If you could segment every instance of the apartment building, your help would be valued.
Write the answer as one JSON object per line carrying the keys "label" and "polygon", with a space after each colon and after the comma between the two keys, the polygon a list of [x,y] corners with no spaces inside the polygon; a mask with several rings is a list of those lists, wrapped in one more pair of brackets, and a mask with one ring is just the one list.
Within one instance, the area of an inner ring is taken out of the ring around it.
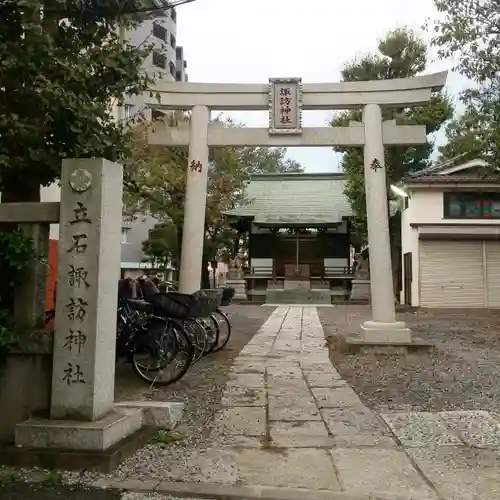
{"label": "apartment building", "polygon": [[184,58],[184,51],[182,46],[178,46],[176,49],[176,76],[175,80],[181,82],[188,82],[187,66],[187,62]]}
{"label": "apartment building", "polygon": [[[134,46],[152,45],[153,49],[143,63],[143,70],[158,81],[175,81],[177,69],[176,53],[177,45],[176,35],[177,29],[177,16],[175,8],[164,11],[160,10],[155,12],[150,18],[145,20],[133,30],[126,31],[123,37],[125,43],[129,43]],[[139,113],[143,114],[147,119],[151,119],[151,110],[145,109],[143,96],[128,96],[125,101],[122,116],[127,119],[135,116]]]}

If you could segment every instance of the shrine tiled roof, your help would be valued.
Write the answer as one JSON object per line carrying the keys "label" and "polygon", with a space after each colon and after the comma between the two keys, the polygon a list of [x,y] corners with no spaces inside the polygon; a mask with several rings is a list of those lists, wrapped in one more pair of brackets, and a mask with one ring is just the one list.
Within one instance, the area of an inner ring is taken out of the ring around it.
{"label": "shrine tiled roof", "polygon": [[345,179],[344,174],[261,174],[251,176],[246,192],[248,200],[247,204],[229,211],[226,215],[233,218],[251,218],[257,224],[263,226],[311,226],[334,225],[340,223],[343,219],[352,215],[349,203],[343,192]]}

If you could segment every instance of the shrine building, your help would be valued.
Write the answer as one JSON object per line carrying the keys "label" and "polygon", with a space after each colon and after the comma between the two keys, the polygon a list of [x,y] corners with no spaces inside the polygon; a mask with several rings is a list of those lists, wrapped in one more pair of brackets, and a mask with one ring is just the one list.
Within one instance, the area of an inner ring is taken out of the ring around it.
{"label": "shrine building", "polygon": [[332,303],[332,296],[347,296],[352,278],[352,255],[349,232],[352,212],[344,193],[345,175],[340,173],[289,173],[285,174],[264,174],[252,175],[246,189],[248,203],[226,213],[232,224],[242,234],[247,234],[249,241],[248,265],[244,274],[248,300],[271,303]]}

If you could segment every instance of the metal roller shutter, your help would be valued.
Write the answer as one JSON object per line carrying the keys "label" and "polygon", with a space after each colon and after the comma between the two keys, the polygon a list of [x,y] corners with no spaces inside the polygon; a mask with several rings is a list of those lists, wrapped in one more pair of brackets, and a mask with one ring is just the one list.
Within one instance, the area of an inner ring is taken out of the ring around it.
{"label": "metal roller shutter", "polygon": [[485,251],[486,259],[486,268],[487,290],[488,303],[487,306],[493,308],[500,308],[500,242],[494,241],[486,241],[486,253]]}
{"label": "metal roller shutter", "polygon": [[485,307],[485,297],[486,293],[484,280],[483,257],[483,241],[427,241],[420,241],[420,270],[419,274],[420,284],[420,303],[421,307],[468,308],[478,308]]}

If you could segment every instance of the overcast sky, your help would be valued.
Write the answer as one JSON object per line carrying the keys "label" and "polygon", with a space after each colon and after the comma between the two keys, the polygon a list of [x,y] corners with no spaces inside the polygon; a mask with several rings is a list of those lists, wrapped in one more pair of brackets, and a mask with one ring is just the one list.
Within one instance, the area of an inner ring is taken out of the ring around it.
{"label": "overcast sky", "polygon": [[[184,46],[184,54],[188,64],[189,82],[202,82],[267,83],[269,77],[301,77],[303,82],[335,82],[340,80],[340,71],[344,63],[354,57],[376,50],[378,40],[391,29],[407,26],[418,31],[428,18],[436,18],[432,0],[198,0],[178,8],[178,44]],[[338,171],[339,157],[328,148],[289,148],[288,155],[301,162],[308,172]],[[268,127],[268,112],[233,112],[228,115],[251,126]],[[331,118],[332,113],[305,111],[304,126],[321,126]],[[459,75],[449,74],[447,90],[455,96],[467,83]],[[451,68],[453,62],[435,60],[429,68],[428,73]]]}

